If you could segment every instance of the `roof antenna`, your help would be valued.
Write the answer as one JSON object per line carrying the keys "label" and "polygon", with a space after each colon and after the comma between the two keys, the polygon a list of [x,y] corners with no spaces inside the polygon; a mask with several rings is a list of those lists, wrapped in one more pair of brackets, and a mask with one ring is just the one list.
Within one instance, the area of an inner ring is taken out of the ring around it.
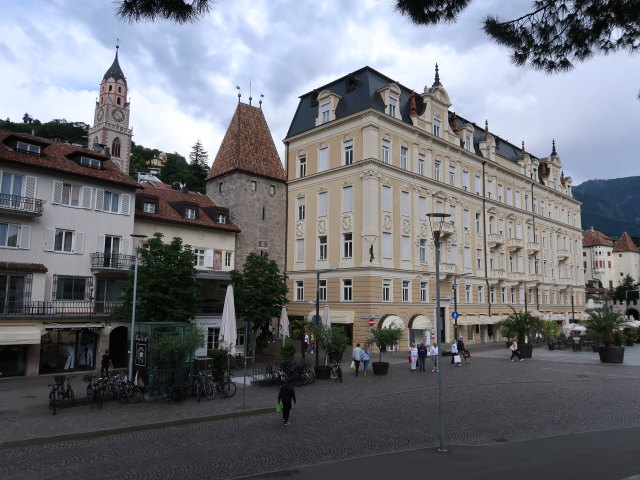
{"label": "roof antenna", "polygon": [[260,97],[259,103],[259,107],[261,110],[262,101],[263,103],[264,94],[261,94]]}
{"label": "roof antenna", "polygon": [[236,86],[236,88],[238,91],[238,103],[240,103],[241,94],[240,90],[240,86]]}

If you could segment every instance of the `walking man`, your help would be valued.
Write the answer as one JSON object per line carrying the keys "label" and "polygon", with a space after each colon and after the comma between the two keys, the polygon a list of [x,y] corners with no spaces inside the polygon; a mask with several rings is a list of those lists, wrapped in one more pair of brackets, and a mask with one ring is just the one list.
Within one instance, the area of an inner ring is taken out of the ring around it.
{"label": "walking man", "polygon": [[282,403],[282,425],[290,425],[289,417],[292,406],[292,400],[295,405],[296,401],[295,391],[293,386],[290,382],[290,380],[287,380],[287,383],[283,384],[280,388],[278,395],[278,404]]}
{"label": "walking man", "polygon": [[363,350],[360,348],[360,344],[358,342],[356,346],[353,350],[352,355],[352,356],[355,366],[355,376],[359,376],[359,372],[360,362],[362,359]]}

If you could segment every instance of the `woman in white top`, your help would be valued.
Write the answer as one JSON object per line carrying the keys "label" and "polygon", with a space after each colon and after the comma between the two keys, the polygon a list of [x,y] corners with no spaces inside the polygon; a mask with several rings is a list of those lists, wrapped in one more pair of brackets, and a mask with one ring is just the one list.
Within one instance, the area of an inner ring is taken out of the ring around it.
{"label": "woman in white top", "polygon": [[[451,344],[451,364],[452,366],[456,364],[454,360],[456,355],[458,355],[458,352],[457,343],[454,339]],[[457,362],[457,365],[459,366],[462,364],[459,362]]]}
{"label": "woman in white top", "polygon": [[413,344],[412,342],[409,353],[409,357],[411,369],[411,373],[415,372],[416,370],[416,366],[418,358],[418,350],[414,342]]}
{"label": "woman in white top", "polygon": [[430,349],[430,354],[432,361],[432,372],[438,372],[439,367],[438,362],[438,348],[437,343],[434,342]]}

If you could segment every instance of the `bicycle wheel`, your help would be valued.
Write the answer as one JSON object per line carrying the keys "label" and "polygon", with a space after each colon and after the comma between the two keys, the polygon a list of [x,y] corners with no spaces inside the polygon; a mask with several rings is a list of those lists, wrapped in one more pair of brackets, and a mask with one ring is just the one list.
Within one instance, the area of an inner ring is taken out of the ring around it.
{"label": "bicycle wheel", "polygon": [[339,381],[341,384],[343,381],[343,379],[342,370],[340,366],[338,366],[337,369],[337,377],[336,381]]}
{"label": "bicycle wheel", "polygon": [[308,384],[312,384],[315,382],[316,376],[315,378],[315,374],[312,370],[308,370],[306,373],[307,381],[308,379]]}
{"label": "bicycle wheel", "polygon": [[140,388],[136,386],[132,387],[128,390],[128,398],[129,402],[134,403],[138,403],[142,397],[142,392]]}
{"label": "bicycle wheel", "polygon": [[204,386],[204,393],[205,397],[209,400],[213,400],[215,396],[215,387],[212,380],[206,380]]}
{"label": "bicycle wheel", "polygon": [[73,390],[70,386],[69,389],[67,393],[67,399],[68,403],[72,404],[75,403],[74,391]]}
{"label": "bicycle wheel", "polygon": [[49,395],[49,408],[52,409],[52,412],[55,417],[56,414],[57,406],[57,402],[56,395],[55,391],[51,391]]}
{"label": "bicycle wheel", "polygon": [[91,400],[93,396],[93,388],[90,383],[86,388],[86,396],[88,400]]}
{"label": "bicycle wheel", "polygon": [[199,381],[197,379],[194,384],[194,391],[198,402],[200,402],[202,394],[201,386]]}
{"label": "bicycle wheel", "polygon": [[339,366],[335,365],[331,368],[330,374],[330,378],[335,380],[338,378],[338,374]]}
{"label": "bicycle wheel", "polygon": [[223,396],[226,398],[230,398],[234,396],[236,392],[237,388],[235,383],[230,381],[229,381],[224,385]]}

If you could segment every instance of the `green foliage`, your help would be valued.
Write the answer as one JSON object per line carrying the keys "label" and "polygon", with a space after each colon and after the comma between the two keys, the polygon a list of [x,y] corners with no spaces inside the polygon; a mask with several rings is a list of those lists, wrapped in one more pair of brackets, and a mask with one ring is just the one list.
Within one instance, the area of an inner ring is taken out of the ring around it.
{"label": "green foliage", "polygon": [[614,340],[614,332],[621,327],[625,320],[620,313],[614,311],[608,307],[604,307],[588,312],[590,318],[581,323],[586,326],[589,332],[596,334],[605,346],[609,346]]}
{"label": "green foliage", "polygon": [[281,355],[284,361],[285,360],[293,360],[295,353],[296,350],[294,344],[290,341],[286,341],[284,345],[281,348]]}
{"label": "green foliage", "polygon": [[620,282],[618,286],[612,291],[611,296],[612,299],[623,302],[627,299],[630,300],[638,299],[638,290],[639,283],[634,281],[633,277],[631,275],[627,274]]}
{"label": "green foliage", "polygon": [[623,345],[625,338],[623,332],[616,330],[613,334],[613,340],[614,346],[619,346]]}
{"label": "green foliage", "polygon": [[371,339],[368,343],[376,344],[379,351],[379,361],[382,362],[382,351],[388,346],[392,346],[398,343],[402,335],[403,330],[399,327],[392,326],[384,328],[373,328],[371,331]]}
{"label": "green foliage", "polygon": [[129,23],[133,23],[144,21],[168,20],[181,24],[194,22],[209,12],[212,8],[213,0],[174,0],[170,1],[164,0],[117,0],[116,14],[118,18]]}
{"label": "green foliage", "polygon": [[543,324],[540,320],[532,316],[529,312],[521,311],[517,312],[512,306],[512,312],[507,318],[496,324],[496,327],[501,329],[501,335],[509,339],[513,338],[517,338],[519,343],[524,342],[525,337],[530,337],[534,334],[540,332]]}
{"label": "green foliage", "polygon": [[234,284],[235,304],[238,317],[250,322],[253,331],[258,332],[274,318],[279,316],[282,308],[287,302],[286,296],[287,292],[286,275],[281,273],[276,262],[270,259],[267,253],[260,255],[256,253],[251,253],[247,257],[242,271],[235,270],[231,271],[231,277]]}
{"label": "green foliage", "polygon": [[22,123],[15,123],[10,121],[10,119],[0,120],[0,128],[6,129],[14,132],[31,134],[33,132],[37,136],[54,140],[59,141],[87,146],[87,136],[89,125],[83,122],[68,122],[64,119],[56,119],[42,124],[39,120],[33,118],[26,112]]}
{"label": "green foliage", "polygon": [[208,154],[201,144],[199,139],[196,144],[192,148],[192,150],[189,156],[190,160],[188,167],[190,174],[197,182],[197,185],[190,189],[202,193],[206,193],[205,188],[205,180],[209,173]]}
{"label": "green foliage", "polygon": [[227,369],[229,350],[222,348],[216,348],[208,351],[208,355],[212,360],[212,368],[214,373],[219,373],[223,372]]}
{"label": "green foliage", "polygon": [[316,342],[317,348],[321,348],[326,352],[325,359],[325,366],[327,363],[327,358],[332,354],[342,354],[349,344],[349,338],[344,332],[343,328],[338,326],[329,326],[322,324],[313,326],[313,332]]}
{"label": "green foliage", "polygon": [[546,320],[542,322],[540,333],[541,332],[548,343],[553,343],[557,337],[561,329],[557,322],[553,320]]}
{"label": "green foliage", "polygon": [[[182,322],[187,321],[194,316],[200,300],[197,296],[197,284],[195,278],[194,260],[195,256],[190,246],[182,244],[182,238],[174,237],[170,243],[163,243],[163,233],[156,232],[140,250],[141,258],[138,275],[137,298],[138,302],[136,313],[138,321],[151,321]],[[133,275],[124,290],[123,306],[113,314],[119,318],[129,318],[131,314],[131,308],[133,296]]]}
{"label": "green foliage", "polygon": [[187,330],[182,336],[178,333],[165,333],[157,338],[150,347],[151,352],[153,352],[161,362],[169,364],[174,369],[178,363],[186,360],[193,355],[196,350],[204,345],[204,336],[203,332],[196,328]]}

